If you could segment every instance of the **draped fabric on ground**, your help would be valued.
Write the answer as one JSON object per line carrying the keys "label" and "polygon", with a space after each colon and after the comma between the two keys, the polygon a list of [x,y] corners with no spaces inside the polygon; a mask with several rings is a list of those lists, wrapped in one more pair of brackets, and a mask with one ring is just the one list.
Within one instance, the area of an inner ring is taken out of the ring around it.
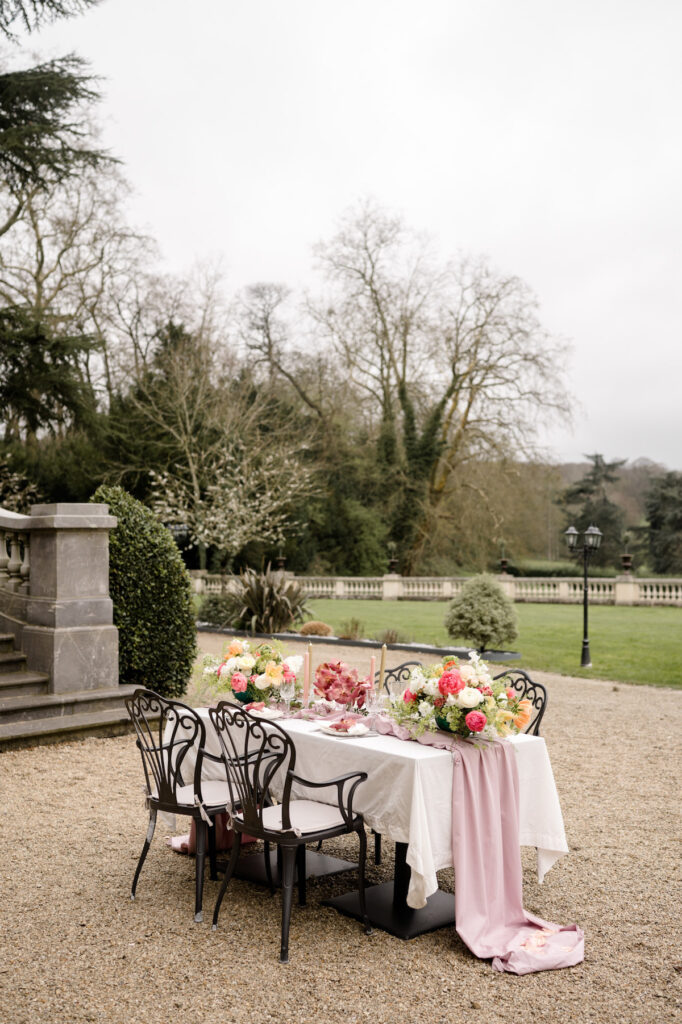
{"label": "draped fabric on ground", "polygon": [[[521,974],[576,965],[584,959],[584,934],[576,925],[560,927],[525,912],[522,901],[522,872],[519,839],[519,793],[516,757],[511,745],[502,741],[467,741],[440,731],[418,737],[422,743],[451,749],[453,757],[452,843],[455,885],[456,930],[469,949],[480,958],[492,958],[493,969]],[[411,738],[408,730],[386,719],[376,719],[373,724],[377,731],[394,734],[404,739]]]}

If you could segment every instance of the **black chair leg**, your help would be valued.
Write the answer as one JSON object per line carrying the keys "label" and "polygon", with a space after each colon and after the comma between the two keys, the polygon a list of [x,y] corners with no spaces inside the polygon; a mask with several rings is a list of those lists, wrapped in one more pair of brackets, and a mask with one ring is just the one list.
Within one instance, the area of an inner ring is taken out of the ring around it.
{"label": "black chair leg", "polygon": [[382,850],[382,839],[381,834],[373,830],[374,838],[374,861],[377,866],[381,864]]}
{"label": "black chair leg", "polygon": [[372,929],[371,924],[367,915],[365,892],[365,872],[367,841],[366,834],[363,826],[358,829],[358,834],[360,846],[360,853],[358,870],[359,880],[358,885],[359,901],[359,905],[366,934],[372,934]]}
{"label": "black chair leg", "polygon": [[201,819],[196,819],[196,870],[195,893],[195,912],[194,919],[196,923],[201,923],[203,919],[202,905],[203,895],[204,873],[204,866],[206,847],[206,842],[207,824]]}
{"label": "black chair leg", "polygon": [[296,847],[287,847],[280,848],[282,852],[282,918],[280,963],[288,963],[288,953],[290,922],[293,892],[293,882],[296,857]]}
{"label": "black chair leg", "polygon": [[227,887],[235,869],[239,855],[240,847],[241,834],[235,830],[235,839],[231,850],[230,857],[223,881],[218,896],[213,913],[212,930],[216,931],[220,909]]}
{"label": "black chair leg", "polygon": [[210,879],[215,882],[218,878],[216,848],[216,822],[214,818],[209,826],[207,823],[208,835],[208,844],[210,871]]}
{"label": "black chair leg", "polygon": [[299,906],[306,906],[306,848],[303,843],[297,848],[296,855],[296,861],[297,867]]}
{"label": "black chair leg", "polygon": [[270,843],[268,841],[264,841],[264,847],[265,869],[271,896],[274,896],[275,891],[272,870]]}
{"label": "black chair leg", "polygon": [[136,869],[131,889],[131,900],[135,899],[136,888],[141,870],[146,858],[155,830],[157,815],[157,810],[151,809],[147,833],[141,854]]}

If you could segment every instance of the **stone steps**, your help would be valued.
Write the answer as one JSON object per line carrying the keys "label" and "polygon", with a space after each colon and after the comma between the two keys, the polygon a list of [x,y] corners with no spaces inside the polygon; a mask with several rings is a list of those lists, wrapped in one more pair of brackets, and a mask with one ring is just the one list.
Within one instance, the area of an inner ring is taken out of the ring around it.
{"label": "stone steps", "polygon": [[0,750],[43,743],[52,743],[94,734],[108,735],[129,731],[131,723],[123,702],[124,697],[134,692],[134,686],[116,686],[62,693],[48,693],[50,680],[48,675],[28,670],[26,655],[14,649],[14,638],[12,634],[0,633]]}
{"label": "stone steps", "polygon": [[26,695],[47,694],[49,678],[46,674],[29,671],[25,669],[12,672],[7,672],[0,674],[0,701],[13,696]]}
{"label": "stone steps", "polygon": [[123,707],[122,702],[124,696],[135,691],[135,687],[123,687],[118,686],[107,689],[72,691],[62,694],[47,693],[0,696],[0,725],[21,721],[31,721],[43,718],[66,718],[73,715],[109,710]]}
{"label": "stone steps", "polygon": [[17,747],[24,747],[83,738],[90,735],[99,735],[104,736],[115,735],[131,731],[131,722],[122,703],[120,707],[56,717],[21,720],[0,725],[0,751]]}

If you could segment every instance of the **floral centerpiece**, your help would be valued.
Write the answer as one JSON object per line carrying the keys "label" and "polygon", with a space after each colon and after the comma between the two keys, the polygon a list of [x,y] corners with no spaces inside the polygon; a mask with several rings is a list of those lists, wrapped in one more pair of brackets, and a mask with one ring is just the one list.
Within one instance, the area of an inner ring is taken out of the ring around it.
{"label": "floral centerpiece", "polygon": [[350,667],[342,661],[333,661],[320,664],[316,670],[314,684],[315,693],[320,697],[328,701],[344,705],[349,709],[353,707],[359,709],[364,706],[367,692],[373,688],[373,682],[368,676],[362,679],[359,678],[357,670]]}
{"label": "floral centerpiece", "polygon": [[408,727],[416,736],[440,728],[464,737],[480,735],[489,738],[517,733],[529,723],[531,714],[531,701],[520,699],[514,690],[504,685],[504,680],[492,680],[488,666],[472,651],[467,662],[461,664],[455,657],[431,666],[418,666],[413,669],[408,686],[400,698],[395,699],[389,713],[399,724]]}
{"label": "floral centerpiece", "polygon": [[226,645],[222,659],[209,658],[205,659],[204,673],[216,675],[216,688],[218,692],[229,691],[239,701],[245,703],[266,701],[278,697],[278,691],[284,681],[297,681],[302,669],[303,658],[299,655],[284,657],[280,645],[274,641],[266,641],[252,647],[250,641],[234,638]]}

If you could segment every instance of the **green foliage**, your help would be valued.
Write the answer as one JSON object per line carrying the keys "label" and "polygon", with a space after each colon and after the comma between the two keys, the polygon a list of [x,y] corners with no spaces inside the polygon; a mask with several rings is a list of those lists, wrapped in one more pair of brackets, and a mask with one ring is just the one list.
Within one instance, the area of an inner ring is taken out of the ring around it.
{"label": "green foliage", "polygon": [[649,547],[654,571],[658,573],[682,573],[682,472],[669,472],[654,482],[647,496],[647,512],[649,523]]}
{"label": "green foliage", "polygon": [[228,628],[238,628],[234,621],[234,598],[223,594],[211,594],[203,598],[200,604],[197,616],[201,622],[205,622],[219,629]]}
{"label": "green foliage", "polygon": [[445,618],[445,625],[451,637],[460,638],[473,645],[480,651],[499,648],[515,640],[518,634],[514,606],[512,602],[505,594],[500,585],[492,576],[480,575],[467,581],[458,595],[451,603]]}
{"label": "green foliage", "polygon": [[191,583],[178,550],[169,532],[156,520],[151,511],[119,487],[100,486],[92,497],[93,501],[106,503],[119,522],[110,535],[110,591],[114,606],[114,622],[119,630],[119,666],[121,683],[144,686],[168,697],[180,697],[185,691],[196,653],[196,633],[192,604]]}
{"label": "green foliage", "polygon": [[8,306],[0,310],[0,406],[3,410],[5,439],[18,438],[22,433],[35,434],[41,428],[53,431],[61,430],[68,424],[83,424],[92,416],[95,402],[92,390],[84,381],[77,365],[78,358],[92,347],[90,340],[81,336],[62,336],[54,333],[46,323],[38,322],[35,314],[25,307]]}
{"label": "green foliage", "polygon": [[297,619],[301,619],[307,613],[306,596],[301,584],[268,567],[263,574],[250,569],[244,570],[237,579],[230,582],[227,592],[223,599],[225,603],[224,607],[234,626],[255,633],[277,633],[289,628]]}
{"label": "green foliage", "polygon": [[31,32],[47,21],[76,15],[100,2],[100,0],[3,0],[0,4],[0,31],[5,37],[10,39],[14,37],[14,26],[17,22],[24,31]]}

